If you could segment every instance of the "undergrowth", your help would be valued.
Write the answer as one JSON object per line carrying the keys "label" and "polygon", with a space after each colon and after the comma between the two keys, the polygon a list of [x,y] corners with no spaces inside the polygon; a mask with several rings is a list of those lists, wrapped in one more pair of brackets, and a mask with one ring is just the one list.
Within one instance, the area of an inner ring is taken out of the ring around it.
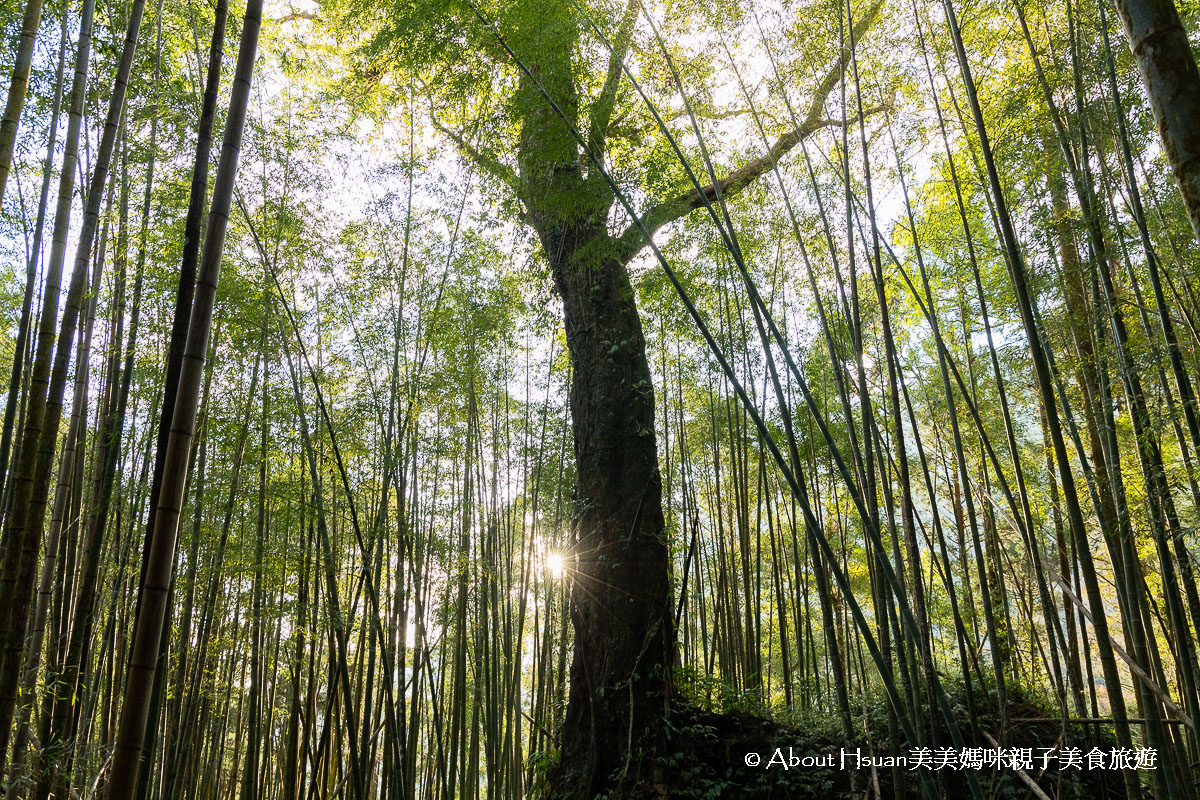
{"label": "undergrowth", "polygon": [[[750,798],[789,800],[864,797],[922,797],[922,780],[928,790],[942,798],[970,798],[968,775],[973,775],[984,797],[1004,800],[1034,797],[1027,784],[1012,769],[990,767],[979,770],[888,768],[843,769],[842,750],[877,757],[892,755],[911,756],[908,742],[889,743],[887,704],[881,694],[855,698],[854,737],[847,739],[833,707],[789,712],[767,707],[757,696],[739,693],[717,679],[680,670],[677,677],[677,699],[673,706],[662,753],[656,756],[656,787],[646,787],[648,796],[704,800]],[[971,684],[979,728],[970,725],[966,691],[961,681],[949,680],[944,686],[965,746],[990,749],[985,732],[995,737],[1003,748],[1032,748],[1035,768],[1026,772],[1048,796],[1065,800],[1100,800],[1125,796],[1122,774],[1114,769],[1059,769],[1052,759],[1049,768],[1042,771],[1039,748],[1079,747],[1085,753],[1095,746],[1107,751],[1116,745],[1112,732],[1099,726],[1025,721],[1058,717],[1057,706],[1035,689],[1014,684],[1007,686],[1007,717],[1015,722],[1002,734],[995,687]],[[953,746],[945,724],[935,709],[934,739],[923,743],[932,749]],[[929,708],[919,707],[920,719],[929,720]]]}

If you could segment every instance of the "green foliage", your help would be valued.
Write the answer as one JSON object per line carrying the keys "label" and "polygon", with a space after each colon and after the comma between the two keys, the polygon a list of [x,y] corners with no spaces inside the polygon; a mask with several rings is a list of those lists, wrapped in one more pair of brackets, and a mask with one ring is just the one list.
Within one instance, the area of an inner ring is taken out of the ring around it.
{"label": "green foliage", "polygon": [[[327,790],[351,767],[336,752],[348,738],[331,626],[345,622],[354,704],[371,704],[382,730],[381,658],[365,577],[379,575],[389,633],[414,713],[413,758],[447,784],[453,747],[459,779],[497,795],[541,785],[563,767],[555,737],[563,721],[575,601],[592,588],[576,580],[581,505],[570,406],[573,366],[552,266],[563,269],[558,247],[580,229],[594,238],[574,252],[583,270],[614,254],[626,214],[575,139],[570,124],[597,148],[596,155],[639,213],[693,189],[676,149],[703,183],[753,163],[816,101],[818,124],[803,144],[724,197],[741,257],[827,424],[827,442],[776,347],[763,348],[742,276],[705,209],[682,210],[656,234],[658,244],[807,491],[850,589],[819,598],[813,555],[799,505],[664,272],[644,252],[626,264],[651,366],[628,390],[654,402],[654,424],[628,427],[640,443],[655,439],[663,489],[673,602],[679,602],[677,697],[661,752],[633,754],[681,797],[827,797],[850,790],[846,774],[750,771],[740,759],[751,748],[846,745],[833,687],[822,604],[828,604],[850,687],[856,746],[890,747],[888,708],[848,606],[856,600],[868,619],[888,617],[866,530],[831,455],[835,447],[859,481],[864,426],[873,442],[885,546],[914,602],[918,576],[936,664],[959,670],[959,622],[973,651],[985,635],[980,599],[992,598],[1019,678],[1008,690],[1011,718],[1052,717],[1046,617],[1019,511],[1002,490],[1018,493],[1018,466],[1043,564],[1074,558],[1056,464],[1049,463],[1027,341],[960,77],[936,7],[889,4],[859,43],[853,73],[835,74],[827,98],[814,93],[836,54],[846,5],[831,1],[670,0],[645,4],[621,36],[628,4],[618,0],[327,0],[268,8],[207,363],[212,372],[181,529],[175,593],[208,617],[187,630],[175,616],[166,696],[173,705],[200,689],[206,714],[195,728],[216,780],[240,767],[235,709],[249,697],[241,674],[253,607],[259,465],[265,466],[264,625],[275,650],[267,711],[282,727],[292,695],[311,700],[303,725]],[[132,199],[123,224],[119,208],[105,214],[83,458],[67,509],[78,538],[91,507],[96,429],[110,391],[107,353],[123,303],[114,290],[116,238],[145,256],[145,281],[129,411],[99,590],[106,603],[93,649],[79,781],[101,774],[134,609],[165,354],[181,260],[205,44],[214,16],[210,3],[150,3],[139,43],[114,181]],[[1113,404],[1119,472],[1146,587],[1147,617],[1171,629],[1157,641],[1170,693],[1183,697],[1148,488],[1105,308],[1093,288],[1085,228],[1011,4],[981,0],[961,9],[968,56],[1027,264],[1031,289],[1087,453],[1100,430],[1087,370],[1100,369]],[[1094,4],[1023,3],[1036,51],[1075,147],[1086,121],[1111,271],[1130,330],[1127,354],[1142,377],[1179,522],[1164,541],[1194,552],[1199,510],[1188,479],[1187,436],[1147,284],[1147,258],[1129,208]],[[9,363],[42,176],[57,40],[62,23],[73,35],[78,9],[49,3],[0,223],[0,363]],[[1130,54],[1115,53],[1150,239],[1164,276],[1186,368],[1195,372],[1196,250]],[[126,4],[101,0],[86,111],[85,181],[127,14]],[[994,687],[950,681],[948,690],[957,725],[999,733]],[[1106,521],[1091,506],[1082,473],[1074,473],[1116,631],[1122,604],[1111,590]],[[630,333],[598,335],[604,365],[639,356]],[[233,2],[219,107],[224,108],[245,3]],[[916,544],[904,540],[898,456],[907,456]],[[989,539],[984,575],[977,574],[964,491]],[[1014,725],[1006,744],[1055,742],[1053,722]],[[929,312],[961,377],[946,394]],[[331,579],[314,536],[319,505],[329,526]],[[890,370],[895,369],[913,406],[892,417]],[[138,216],[150,158],[157,159],[144,235]],[[614,70],[607,39],[660,115]],[[1010,774],[986,786],[994,797],[1024,797]],[[314,488],[301,442],[301,410],[317,461]],[[19,3],[0,4],[6,43],[18,25]],[[1067,787],[1066,796],[1104,796],[1102,779]],[[1095,726],[1067,728],[1078,741],[1112,738]],[[536,76],[526,78],[499,44],[497,32]],[[311,670],[291,664],[289,649],[302,642]],[[786,399],[779,401],[767,365],[773,357]],[[882,344],[889,331],[898,345],[889,364]],[[162,28],[160,76],[154,81],[158,25]],[[543,88],[567,114],[566,124],[544,100]],[[1180,4],[1192,32],[1197,4]]]}

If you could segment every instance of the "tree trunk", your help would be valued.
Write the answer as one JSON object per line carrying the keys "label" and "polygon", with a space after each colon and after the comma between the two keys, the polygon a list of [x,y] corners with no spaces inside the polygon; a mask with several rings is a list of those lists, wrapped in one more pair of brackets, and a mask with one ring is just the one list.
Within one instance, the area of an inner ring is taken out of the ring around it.
{"label": "tree trunk", "polygon": [[223,146],[217,172],[204,249],[188,331],[164,469],[162,491],[155,517],[155,530],[142,587],[143,601],[136,619],[116,751],[104,795],[109,800],[130,800],[136,787],[138,763],[144,737],[174,561],[177,530],[189,464],[190,446],[195,430],[197,406],[219,274],[261,24],[262,0],[250,0],[245,15]]}
{"label": "tree trunk", "polygon": [[0,436],[0,498],[3,498],[11,451],[17,407],[21,404],[20,391],[32,321],[32,303],[36,290],[37,267],[41,253],[60,117],[67,48],[67,27],[65,23],[61,27],[58,61],[46,153],[42,166],[43,182],[28,263],[21,313],[14,350],[2,432]]}
{"label": "tree trunk", "polygon": [[9,91],[3,117],[0,121],[0,208],[3,199],[6,182],[11,169],[17,131],[27,92],[37,32],[42,14],[43,0],[28,0],[23,17],[22,26],[12,72]]}
{"label": "tree trunk", "polygon": [[[0,622],[4,650],[0,655],[0,758],[6,753],[24,640],[26,616],[19,599],[22,588],[32,585],[41,520],[31,527],[25,519],[36,496],[34,482],[46,408],[63,267],[78,157],[78,146],[85,99],[90,55],[94,1],[85,0],[82,7],[68,120],[50,255],[45,271],[42,307],[38,328],[33,365],[29,371],[29,385],[16,462],[8,489],[11,512],[4,522],[3,568],[0,572],[0,603],[7,610]],[[63,342],[62,347],[69,350],[70,343]]]}
{"label": "tree trunk", "polygon": [[570,399],[577,477],[575,501],[577,534],[574,550],[571,616],[576,636],[570,691],[562,735],[563,796],[594,797],[606,789],[632,787],[649,776],[634,759],[637,752],[652,752],[660,741],[671,684],[669,672],[674,656],[674,632],[669,615],[668,554],[661,503],[661,485],[654,432],[654,398],[642,329],[625,266],[611,256],[589,260],[584,248],[605,236],[590,225],[552,232],[542,237],[547,254],[570,254],[551,261],[564,308],[567,340],[573,366]]}
{"label": "tree trunk", "polygon": [[552,782],[555,797],[592,798],[609,791],[628,797],[645,791],[650,775],[648,756],[659,749],[670,695],[675,636],[670,614],[669,562],[655,434],[654,395],[643,332],[621,247],[604,230],[613,198],[599,176],[583,176],[574,131],[578,130],[578,97],[571,60],[579,33],[572,9],[546,7],[536,21],[540,43],[532,73],[522,79],[519,92],[529,104],[521,122],[519,160],[522,194],[563,303],[567,343],[573,369],[569,396],[576,466],[575,509],[576,536],[571,557],[571,618],[575,634],[567,709],[561,732],[561,758]]}
{"label": "tree trunk", "polygon": [[[851,54],[844,47],[817,87],[806,117],[795,131],[780,136],[767,153],[709,184],[651,206],[618,237],[606,233],[617,189],[602,172],[604,133],[628,41],[622,33],[611,53],[607,84],[589,110],[591,130],[585,158],[580,118],[581,95],[572,58],[580,43],[580,22],[569,5],[527,2],[527,15],[514,15],[513,42],[522,42],[519,55],[501,38],[502,45],[518,58],[523,73],[516,98],[520,128],[514,190],[525,208],[524,220],[537,233],[562,302],[572,372],[570,398],[576,471],[571,617],[575,635],[570,694],[561,733],[561,756],[551,782],[554,797],[589,798],[606,793],[626,797],[668,789],[654,784],[653,754],[660,750],[670,701],[675,647],[670,570],[655,433],[654,393],[641,323],[626,267],[658,229],[723,196],[732,196],[754,182],[809,134],[826,125],[821,113]],[[874,4],[853,28],[860,36],[878,14],[881,4]],[[632,0],[622,30],[629,31],[641,6]],[[635,212],[623,196],[620,203],[631,216]]]}
{"label": "tree trunk", "polygon": [[1114,0],[1145,85],[1169,161],[1175,174],[1194,232],[1200,239],[1200,72],[1173,0]]}

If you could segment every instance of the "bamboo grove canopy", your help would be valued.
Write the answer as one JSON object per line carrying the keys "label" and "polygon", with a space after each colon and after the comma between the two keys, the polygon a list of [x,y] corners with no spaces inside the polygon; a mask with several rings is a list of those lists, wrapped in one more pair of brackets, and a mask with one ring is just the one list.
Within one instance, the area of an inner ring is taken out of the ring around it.
{"label": "bamboo grove canopy", "polygon": [[1200,541],[1200,77],[1196,65],[1200,5],[1156,0],[293,0],[11,0],[0,5],[7,98],[0,126],[0,357],[9,368],[0,451],[0,786],[4,799],[209,800],[755,797],[1198,798],[1200,788]]}

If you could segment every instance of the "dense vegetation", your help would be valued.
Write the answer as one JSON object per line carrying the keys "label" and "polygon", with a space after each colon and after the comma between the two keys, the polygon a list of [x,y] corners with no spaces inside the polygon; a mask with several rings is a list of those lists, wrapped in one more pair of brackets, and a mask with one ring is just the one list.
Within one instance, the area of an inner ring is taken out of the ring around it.
{"label": "dense vegetation", "polygon": [[[1197,797],[1200,759],[1200,596],[1195,567],[1200,519],[1200,81],[1194,57],[1199,8],[1189,0],[812,0],[236,0],[26,0],[0,4],[0,66],[11,79],[0,134],[0,355],[10,368],[0,446],[0,788],[6,800],[621,797]],[[748,752],[990,748],[1154,748],[1155,769],[756,771]]]}

